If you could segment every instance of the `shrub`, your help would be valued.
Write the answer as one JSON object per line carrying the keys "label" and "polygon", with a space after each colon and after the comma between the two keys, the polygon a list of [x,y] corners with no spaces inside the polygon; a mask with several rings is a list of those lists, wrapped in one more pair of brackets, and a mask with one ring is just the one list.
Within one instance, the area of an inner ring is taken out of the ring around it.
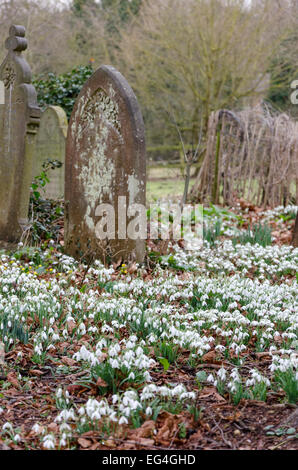
{"label": "shrub", "polygon": [[88,78],[92,75],[93,71],[91,65],[79,66],[75,68],[70,72],[61,75],[57,75],[54,73],[48,73],[46,77],[42,76],[35,78],[33,82],[37,92],[39,105],[44,108],[48,105],[57,105],[62,107],[65,111],[69,120],[76,99],[80,92],[82,87]]}

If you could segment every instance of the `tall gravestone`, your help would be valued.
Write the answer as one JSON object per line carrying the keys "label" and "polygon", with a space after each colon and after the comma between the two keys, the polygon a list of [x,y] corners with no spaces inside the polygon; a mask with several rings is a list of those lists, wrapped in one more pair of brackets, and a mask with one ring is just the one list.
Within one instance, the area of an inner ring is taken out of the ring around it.
{"label": "tall gravestone", "polygon": [[[145,253],[145,239],[146,211],[137,229],[141,232],[135,236],[129,235],[129,225],[134,219],[132,207],[137,204],[145,208],[146,172],[144,126],[141,112],[133,91],[123,76],[111,66],[101,66],[86,82],[77,100],[69,123],[66,148],[65,189],[65,247],[67,253],[77,258],[91,256],[106,260],[110,259],[127,261],[134,260],[138,262],[143,260]],[[112,217],[113,211],[115,215],[115,227],[112,221],[106,231],[103,227],[103,217]]]}
{"label": "tall gravestone", "polygon": [[0,239],[10,242],[18,241],[27,223],[31,181],[32,175],[32,162],[36,132],[39,124],[40,112],[37,103],[36,93],[31,81],[31,71],[29,65],[22,56],[22,52],[27,48],[27,41],[25,37],[25,27],[12,25],[9,31],[9,36],[5,44],[8,53],[0,67]]}
{"label": "tall gravestone", "polygon": [[292,241],[292,245],[297,248],[298,248],[298,211],[296,215],[296,220],[295,222],[293,234]]}
{"label": "tall gravestone", "polygon": [[55,160],[60,162],[63,165],[54,169],[49,169],[48,173],[49,181],[45,186],[44,193],[45,198],[54,199],[60,199],[64,197],[65,151],[65,147],[68,123],[65,111],[60,106],[49,106],[42,114],[38,133],[36,138],[35,153],[33,165],[33,177],[39,176],[44,169],[44,165],[50,160]]}

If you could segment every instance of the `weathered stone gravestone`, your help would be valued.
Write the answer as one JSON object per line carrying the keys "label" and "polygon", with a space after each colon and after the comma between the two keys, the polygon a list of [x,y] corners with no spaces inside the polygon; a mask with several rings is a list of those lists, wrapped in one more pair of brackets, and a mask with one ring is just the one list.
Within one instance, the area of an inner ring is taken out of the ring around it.
{"label": "weathered stone gravestone", "polygon": [[46,184],[44,190],[44,197],[51,199],[60,199],[64,197],[64,190],[65,146],[68,125],[66,113],[60,106],[49,106],[42,114],[38,133],[36,139],[35,153],[33,165],[33,177],[39,176],[44,169],[43,164],[50,160],[58,160],[63,166],[48,170],[49,183]]}
{"label": "weathered stone gravestone", "polygon": [[292,245],[297,248],[298,248],[298,213],[297,211],[296,219],[294,227],[293,235],[292,240]]}
{"label": "weathered stone gravestone", "polygon": [[22,56],[22,52],[27,48],[27,41],[25,37],[25,27],[12,25],[9,31],[9,37],[5,43],[8,53],[0,67],[0,239],[10,242],[18,241],[27,222],[32,172],[32,161],[34,150],[34,139],[39,124],[40,112],[37,103],[36,93],[31,81],[31,71],[29,65]]}
{"label": "weathered stone gravestone", "polygon": [[115,68],[108,66],[101,66],[86,82],[77,100],[69,123],[66,148],[65,189],[65,247],[67,253],[77,258],[90,256],[108,260],[142,261],[145,253],[146,225],[145,193],[146,179],[145,142],[143,119],[135,95],[124,77]]}

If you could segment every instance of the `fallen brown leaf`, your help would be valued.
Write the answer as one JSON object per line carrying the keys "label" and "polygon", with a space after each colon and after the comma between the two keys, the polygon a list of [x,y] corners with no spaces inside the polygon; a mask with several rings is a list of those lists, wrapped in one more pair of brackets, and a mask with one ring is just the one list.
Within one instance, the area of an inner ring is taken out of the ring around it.
{"label": "fallen brown leaf", "polygon": [[76,361],[73,359],[66,356],[63,356],[61,359],[62,363],[68,365],[68,366],[72,366],[76,364]]}
{"label": "fallen brown leaf", "polygon": [[92,444],[93,443],[89,440],[84,438],[79,438],[78,441],[79,445],[84,448],[87,448],[91,446]]}
{"label": "fallen brown leaf", "polygon": [[7,381],[8,381],[14,386],[18,388],[20,387],[20,385],[15,372],[9,372],[7,375]]}
{"label": "fallen brown leaf", "polygon": [[107,387],[108,385],[100,376],[97,380],[96,385],[99,387]]}
{"label": "fallen brown leaf", "polygon": [[29,374],[36,376],[40,376],[44,375],[44,372],[40,370],[36,369],[30,369],[29,372]]}
{"label": "fallen brown leaf", "polygon": [[76,327],[76,325],[74,321],[70,320],[67,323],[67,329],[69,333],[73,333],[72,332]]}
{"label": "fallen brown leaf", "polygon": [[59,431],[59,427],[56,423],[52,422],[53,423],[50,423],[47,427],[49,431],[54,432],[54,433]]}
{"label": "fallen brown leaf", "polygon": [[138,429],[137,430],[136,434],[138,438],[147,438],[152,436],[154,430],[156,425],[155,421],[145,421],[142,426]]}

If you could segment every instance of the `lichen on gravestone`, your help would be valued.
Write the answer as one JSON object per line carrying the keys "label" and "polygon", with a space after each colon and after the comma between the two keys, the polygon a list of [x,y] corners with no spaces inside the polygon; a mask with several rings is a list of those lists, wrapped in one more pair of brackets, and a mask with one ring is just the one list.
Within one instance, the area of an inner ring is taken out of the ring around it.
{"label": "lichen on gravestone", "polygon": [[[111,66],[102,66],[88,79],[76,101],[69,124],[66,148],[65,189],[65,248],[67,253],[77,258],[92,256],[103,260],[116,259],[142,261],[145,254],[145,237],[129,238],[125,229],[131,220],[125,206],[136,204],[145,208],[146,170],[144,125],[141,112],[133,91],[123,76]],[[102,207],[114,210],[115,238],[109,236],[105,239],[100,236],[99,226]]]}
{"label": "lichen on gravestone", "polygon": [[31,83],[31,69],[21,53],[27,48],[27,41],[25,37],[25,27],[17,25],[11,25],[9,32],[9,36],[5,43],[8,52],[0,67],[0,239],[9,242],[19,241],[28,222],[28,213],[31,183],[32,179],[32,162],[36,132],[39,125],[40,113],[35,89]]}

